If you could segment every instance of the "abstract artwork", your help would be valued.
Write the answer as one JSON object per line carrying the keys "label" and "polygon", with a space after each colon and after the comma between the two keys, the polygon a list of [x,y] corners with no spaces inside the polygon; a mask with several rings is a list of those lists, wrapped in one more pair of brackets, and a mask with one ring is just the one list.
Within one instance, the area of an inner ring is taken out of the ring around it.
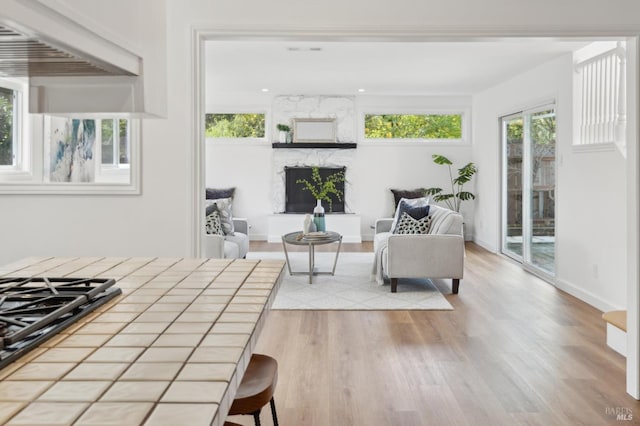
{"label": "abstract artwork", "polygon": [[49,150],[50,167],[49,172],[49,182],[95,182],[95,166],[94,153],[96,138],[96,120],[90,119],[72,119],[56,117],[50,117],[49,128],[50,141]]}

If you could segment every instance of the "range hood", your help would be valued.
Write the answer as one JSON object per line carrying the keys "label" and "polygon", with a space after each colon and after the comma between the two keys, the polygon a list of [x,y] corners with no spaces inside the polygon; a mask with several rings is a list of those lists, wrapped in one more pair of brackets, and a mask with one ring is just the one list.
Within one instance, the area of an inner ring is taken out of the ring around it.
{"label": "range hood", "polygon": [[[166,117],[166,74],[164,44],[165,29],[162,25],[163,11],[157,12],[160,25],[149,27],[157,32],[150,35],[141,31],[144,37],[127,39],[98,22],[96,16],[91,17],[86,14],[87,10],[73,7],[75,2],[55,0],[2,0],[3,5],[0,9],[0,78],[19,78],[28,79],[29,91],[28,95],[29,113],[63,115],[115,114],[133,117]],[[149,40],[153,41],[152,45],[144,44]],[[148,66],[143,73],[143,63]]]}
{"label": "range hood", "polygon": [[101,76],[135,76],[133,72],[95,58],[91,58],[86,55],[75,54],[37,39],[36,37],[20,33],[7,27],[0,26],[0,77],[60,77]]}

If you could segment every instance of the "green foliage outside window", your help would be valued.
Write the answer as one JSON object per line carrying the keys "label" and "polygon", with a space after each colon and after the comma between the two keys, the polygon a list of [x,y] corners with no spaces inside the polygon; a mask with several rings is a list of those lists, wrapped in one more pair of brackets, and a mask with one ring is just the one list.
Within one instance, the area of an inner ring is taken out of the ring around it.
{"label": "green foliage outside window", "polygon": [[206,137],[252,138],[263,138],[265,135],[265,114],[206,114],[205,121],[205,133]]}
{"label": "green foliage outside window", "polygon": [[13,105],[14,93],[12,90],[4,88],[0,88],[0,165],[13,165]]}
{"label": "green foliage outside window", "polygon": [[[101,142],[102,146],[102,164],[125,164],[129,164],[129,146],[128,123],[128,119],[103,119],[101,122],[101,132],[102,138]],[[114,160],[114,127],[117,123],[118,129],[118,133],[117,137],[119,142],[117,153],[118,153],[117,163]]]}
{"label": "green foliage outside window", "polygon": [[419,115],[415,114],[411,115],[405,114],[385,114],[383,115],[365,115],[365,137],[373,139],[400,139],[404,138],[417,139],[462,139],[462,114],[433,114]]}

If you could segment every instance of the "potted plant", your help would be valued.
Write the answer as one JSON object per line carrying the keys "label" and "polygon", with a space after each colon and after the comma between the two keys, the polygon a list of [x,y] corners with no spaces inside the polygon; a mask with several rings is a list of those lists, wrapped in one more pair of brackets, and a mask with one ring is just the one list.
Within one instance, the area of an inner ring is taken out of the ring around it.
{"label": "potted plant", "polygon": [[470,162],[458,170],[458,175],[454,178],[451,167],[454,164],[446,157],[435,153],[432,157],[434,162],[439,165],[444,165],[448,166],[451,185],[451,193],[443,193],[443,189],[434,187],[426,189],[425,194],[432,196],[434,201],[439,202],[444,202],[449,209],[459,213],[462,200],[463,201],[475,199],[475,194],[463,190],[464,185],[468,183],[477,172],[477,168],[474,163]]}
{"label": "potted plant", "polygon": [[288,138],[288,135],[291,129],[289,125],[283,124],[277,124],[277,129],[279,132],[279,142],[282,143],[286,143]]}
{"label": "potted plant", "polygon": [[318,202],[318,205],[323,200],[329,204],[330,211],[332,211],[332,199],[329,194],[333,194],[340,201],[342,201],[343,192],[336,187],[336,183],[345,181],[345,176],[343,171],[336,172],[328,176],[323,180],[320,174],[318,167],[312,167],[311,182],[306,179],[299,179],[295,182],[304,186],[302,190],[306,190],[310,192]]}

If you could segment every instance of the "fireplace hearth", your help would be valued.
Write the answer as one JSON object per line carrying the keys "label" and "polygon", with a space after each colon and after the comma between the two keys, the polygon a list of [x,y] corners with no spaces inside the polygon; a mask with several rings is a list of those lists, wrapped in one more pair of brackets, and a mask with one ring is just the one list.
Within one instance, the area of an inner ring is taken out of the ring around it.
{"label": "fireplace hearth", "polygon": [[[316,203],[316,199],[308,190],[304,190],[304,185],[296,182],[300,179],[305,179],[312,183],[312,171],[313,167],[309,166],[292,167],[284,166],[285,176],[285,213],[312,213]],[[322,203],[326,213],[345,213],[345,208],[344,195],[340,201],[334,194],[329,194],[332,200],[331,207],[327,201],[323,200]],[[318,167],[321,179],[323,179],[335,173],[340,172],[346,173],[346,167]],[[345,190],[345,182],[336,182],[336,187],[344,194]]]}

